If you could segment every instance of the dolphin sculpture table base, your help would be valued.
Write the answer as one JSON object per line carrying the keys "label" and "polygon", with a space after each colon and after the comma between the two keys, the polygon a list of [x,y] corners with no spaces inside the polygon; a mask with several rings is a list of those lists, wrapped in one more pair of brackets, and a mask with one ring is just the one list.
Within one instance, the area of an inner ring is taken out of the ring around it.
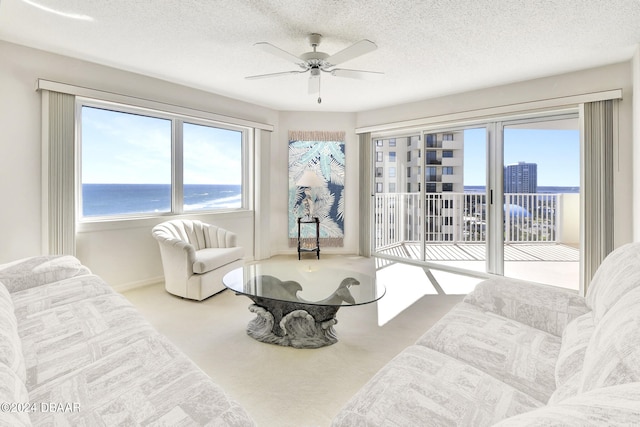
{"label": "dolphin sculpture table base", "polygon": [[338,323],[335,316],[340,306],[320,306],[291,302],[275,301],[257,297],[252,297],[256,304],[250,305],[249,310],[257,315],[247,326],[247,334],[256,340],[267,343],[298,348],[317,348],[335,344],[338,340],[333,326]]}
{"label": "dolphin sculpture table base", "polygon": [[298,297],[297,292],[302,289],[299,283],[292,281],[282,281],[272,276],[265,275],[260,277],[261,283],[270,291],[264,292],[268,297],[244,294],[254,302],[248,309],[257,315],[248,325],[247,334],[257,340],[262,342],[298,348],[317,348],[334,344],[338,341],[337,336],[333,327],[337,322],[336,315],[343,301],[352,304],[356,302],[348,289],[353,285],[359,285],[358,281],[352,277],[345,278],[331,296],[321,301],[311,302]]}

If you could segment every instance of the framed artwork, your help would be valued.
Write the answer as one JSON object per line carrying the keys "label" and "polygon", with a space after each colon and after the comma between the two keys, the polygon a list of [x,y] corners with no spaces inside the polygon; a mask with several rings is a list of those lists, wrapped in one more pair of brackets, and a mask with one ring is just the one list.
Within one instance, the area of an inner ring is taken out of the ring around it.
{"label": "framed artwork", "polygon": [[[288,163],[289,175],[288,237],[290,247],[297,247],[298,218],[318,217],[320,222],[320,247],[342,247],[344,242],[345,136],[345,132],[311,131],[289,131],[289,159]],[[315,224],[302,224],[301,235],[303,242],[315,243]]]}

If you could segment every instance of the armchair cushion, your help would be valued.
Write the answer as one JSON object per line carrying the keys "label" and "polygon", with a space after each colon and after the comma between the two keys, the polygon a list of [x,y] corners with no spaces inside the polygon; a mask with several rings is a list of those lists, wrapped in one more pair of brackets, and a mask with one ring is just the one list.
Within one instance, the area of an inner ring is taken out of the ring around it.
{"label": "armchair cushion", "polygon": [[207,248],[199,250],[195,252],[195,260],[193,266],[194,273],[203,274],[223,266],[239,259],[245,255],[242,247],[232,247],[230,248]]}

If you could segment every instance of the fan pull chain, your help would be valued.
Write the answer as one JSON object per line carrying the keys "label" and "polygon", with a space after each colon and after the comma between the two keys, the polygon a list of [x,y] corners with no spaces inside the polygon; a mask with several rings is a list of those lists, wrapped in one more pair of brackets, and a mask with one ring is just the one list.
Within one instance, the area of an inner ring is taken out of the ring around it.
{"label": "fan pull chain", "polygon": [[318,93],[319,95],[317,100],[318,104],[321,104],[322,101],[321,96],[321,75],[318,75]]}

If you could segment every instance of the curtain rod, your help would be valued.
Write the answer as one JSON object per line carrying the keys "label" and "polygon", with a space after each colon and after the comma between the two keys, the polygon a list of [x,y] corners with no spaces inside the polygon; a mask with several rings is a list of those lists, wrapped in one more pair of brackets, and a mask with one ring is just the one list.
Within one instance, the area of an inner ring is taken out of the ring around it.
{"label": "curtain rod", "polygon": [[255,128],[271,132],[274,130],[274,126],[269,124],[209,112],[148,99],[99,90],[58,82],[38,78],[36,82],[36,91],[46,90],[78,96],[119,103],[133,105],[140,107],[161,110],[171,113],[207,119],[220,122]]}
{"label": "curtain rod", "polygon": [[582,103],[614,99],[622,99],[622,89],[615,89],[606,91],[583,94],[518,103],[467,111],[446,114],[435,116],[368,126],[356,128],[355,133],[358,134],[390,131],[414,128],[448,122],[454,121],[471,120],[478,120],[495,116],[506,115],[511,115],[527,111],[549,109],[571,106],[577,106]]}

